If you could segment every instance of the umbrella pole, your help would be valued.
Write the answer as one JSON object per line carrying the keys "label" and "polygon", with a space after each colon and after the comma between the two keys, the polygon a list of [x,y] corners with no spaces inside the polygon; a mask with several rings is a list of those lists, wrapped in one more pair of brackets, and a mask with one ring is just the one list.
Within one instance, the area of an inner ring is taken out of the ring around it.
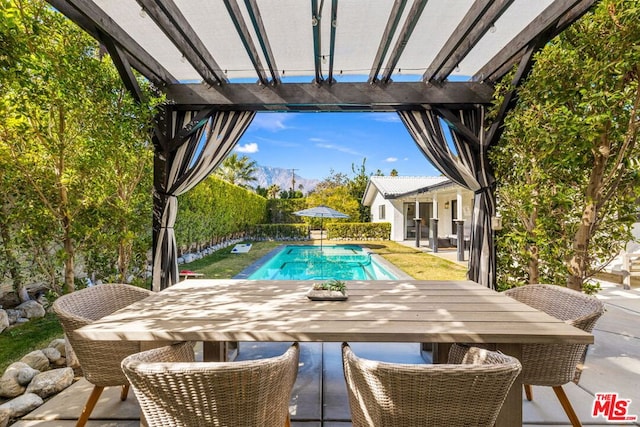
{"label": "umbrella pole", "polygon": [[322,248],[323,232],[323,218],[321,215],[321,240],[320,249],[322,253]]}

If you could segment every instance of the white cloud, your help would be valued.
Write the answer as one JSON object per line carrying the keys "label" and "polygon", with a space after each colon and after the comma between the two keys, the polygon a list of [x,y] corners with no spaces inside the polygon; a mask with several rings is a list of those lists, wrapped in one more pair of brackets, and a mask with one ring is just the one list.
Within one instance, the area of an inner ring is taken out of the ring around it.
{"label": "white cloud", "polygon": [[313,137],[309,138],[309,141],[314,142],[322,143],[328,141],[325,139],[316,137]]}
{"label": "white cloud", "polygon": [[389,157],[385,159],[385,161],[390,163],[397,162],[398,160],[398,158],[394,157]]}
{"label": "white cloud", "polygon": [[351,148],[338,145],[330,144],[319,143],[315,145],[319,148],[322,148],[336,151],[349,154],[356,155],[360,156],[361,154],[356,151],[351,149]]}
{"label": "white cloud", "polygon": [[376,113],[372,115],[374,120],[380,122],[400,122],[401,120],[397,113]]}
{"label": "white cloud", "polygon": [[256,114],[250,126],[253,129],[262,129],[267,130],[273,132],[277,132],[283,130],[289,129],[290,127],[286,125],[286,122],[294,117],[295,115],[291,113],[264,113],[260,114]]}
{"label": "white cloud", "polygon": [[255,153],[259,151],[258,144],[254,142],[253,142],[240,146],[236,146],[235,150],[241,153]]}

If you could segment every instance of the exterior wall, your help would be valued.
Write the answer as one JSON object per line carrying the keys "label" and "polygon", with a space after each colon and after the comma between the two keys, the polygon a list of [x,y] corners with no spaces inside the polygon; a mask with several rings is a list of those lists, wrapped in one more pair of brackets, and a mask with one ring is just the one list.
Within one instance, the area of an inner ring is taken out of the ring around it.
{"label": "exterior wall", "polygon": [[[473,192],[460,188],[447,191],[443,191],[435,194],[433,198],[437,199],[438,209],[437,218],[439,219],[438,226],[438,236],[456,235],[456,231],[452,223],[452,219],[454,216],[464,221],[465,233],[465,237],[469,237],[473,205]],[[457,207],[457,213],[454,209],[454,201],[456,201]]]}
{"label": "exterior wall", "polygon": [[[464,220],[465,238],[469,238],[473,204],[473,192],[457,186],[452,186],[444,189],[419,194],[417,198],[419,203],[433,203],[434,217],[438,219],[438,234],[439,238],[455,237],[456,233],[452,223],[452,218],[457,212],[457,218]],[[412,240],[406,237],[405,203],[415,204],[416,196],[393,199],[385,199],[380,193],[376,193],[371,206],[371,222],[391,222],[391,240],[395,241]],[[380,218],[380,206],[384,206],[385,218]],[[452,209],[457,203],[457,210]],[[423,218],[423,228],[425,226]]]}
{"label": "exterior wall", "polygon": [[[393,200],[386,200],[380,193],[376,193],[373,203],[371,205],[371,222],[386,222],[391,223],[391,230],[390,239],[394,241],[403,240],[404,227],[402,209],[402,203],[398,204]],[[385,218],[380,218],[380,207],[384,205],[385,214]]]}

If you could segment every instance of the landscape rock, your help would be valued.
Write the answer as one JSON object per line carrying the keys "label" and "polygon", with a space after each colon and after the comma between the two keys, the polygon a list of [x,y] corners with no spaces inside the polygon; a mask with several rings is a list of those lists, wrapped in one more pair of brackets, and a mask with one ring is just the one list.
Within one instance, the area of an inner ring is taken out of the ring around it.
{"label": "landscape rock", "polygon": [[36,301],[31,300],[23,303],[16,307],[16,309],[21,311],[24,313],[24,317],[28,319],[44,317],[46,313],[44,307]]}
{"label": "landscape rock", "polygon": [[45,354],[40,350],[36,350],[31,352],[24,356],[20,361],[25,363],[32,367],[32,368],[42,372],[46,371],[50,369],[49,360]]}
{"label": "landscape rock", "polygon": [[44,402],[42,398],[35,394],[31,393],[26,393],[0,405],[0,413],[8,408],[10,417],[15,418],[23,416],[42,405]]}
{"label": "landscape rock", "polygon": [[74,377],[73,369],[67,367],[43,372],[35,376],[28,386],[26,392],[27,393],[33,393],[43,398],[50,396],[59,392],[70,386],[72,384]]}
{"label": "landscape rock", "polygon": [[46,357],[48,358],[49,362],[49,363],[58,365],[60,363],[58,363],[62,357],[61,353],[57,349],[50,347],[48,347],[41,350]]}
{"label": "landscape rock", "polygon": [[9,317],[7,313],[4,309],[0,309],[0,333],[10,326]]}
{"label": "landscape rock", "polygon": [[7,427],[9,422],[11,411],[7,408],[0,408],[0,427]]}
{"label": "landscape rock", "polygon": [[6,309],[6,312],[8,316],[10,325],[15,324],[20,317],[20,313],[18,310],[12,309]]}
{"label": "landscape rock", "polygon": [[21,362],[15,362],[21,365],[17,372],[16,381],[22,386],[26,387],[35,376],[41,372],[32,368],[28,365]]}
{"label": "landscape rock", "polygon": [[23,363],[17,362],[12,364],[8,367],[0,378],[0,397],[13,398],[23,393],[27,388],[18,381],[18,377],[20,369],[29,366]]}
{"label": "landscape rock", "polygon": [[66,357],[66,340],[62,338],[52,340],[48,347],[56,349],[60,354],[62,357]]}
{"label": "landscape rock", "polygon": [[75,352],[68,341],[69,340],[65,340],[65,348],[66,364],[67,366],[75,369],[79,369],[80,367],[80,363],[75,353]]}

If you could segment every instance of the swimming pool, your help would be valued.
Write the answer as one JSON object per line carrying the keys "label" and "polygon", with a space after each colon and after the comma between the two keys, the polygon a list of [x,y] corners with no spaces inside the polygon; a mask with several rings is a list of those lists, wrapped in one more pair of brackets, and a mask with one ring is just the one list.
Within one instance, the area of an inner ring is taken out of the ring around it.
{"label": "swimming pool", "polygon": [[374,258],[371,253],[365,251],[362,247],[354,245],[332,245],[323,247],[307,245],[286,245],[274,256],[246,278],[253,280],[326,280],[330,279],[345,280],[382,280],[386,279],[393,280],[398,278]]}

